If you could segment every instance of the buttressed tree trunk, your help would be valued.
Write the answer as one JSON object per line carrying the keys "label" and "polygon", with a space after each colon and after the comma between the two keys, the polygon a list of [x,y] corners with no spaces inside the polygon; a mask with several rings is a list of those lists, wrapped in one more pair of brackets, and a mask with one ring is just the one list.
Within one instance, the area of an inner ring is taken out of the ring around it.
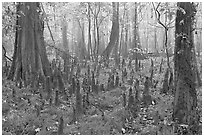
{"label": "buttressed tree trunk", "polygon": [[42,19],[40,15],[41,14],[40,5],[38,2],[30,2],[26,3],[18,3],[17,8],[18,17],[17,19],[18,27],[19,25],[16,35],[16,47],[14,53],[15,53],[13,57],[13,67],[11,67],[10,74],[8,78],[8,79],[15,80],[19,81],[20,79],[26,83],[27,82],[27,77],[30,76],[37,76],[37,73],[39,73],[43,76],[45,76],[50,75],[50,71],[49,62],[46,53],[45,44],[44,46],[43,30],[44,28]]}
{"label": "buttressed tree trunk", "polygon": [[116,45],[118,37],[119,37],[119,18],[117,12],[117,5],[119,5],[115,3],[117,2],[112,2],[113,10],[113,14],[112,27],[111,31],[110,40],[107,47],[106,48],[103,52],[102,54],[103,58],[104,59],[108,59],[111,52],[115,45]]}
{"label": "buttressed tree trunk", "polygon": [[174,57],[175,70],[176,86],[176,90],[174,102],[174,107],[173,116],[174,120],[176,120],[180,123],[184,123],[189,125],[194,126],[198,124],[198,115],[196,114],[197,100],[195,85],[195,76],[192,57],[193,53],[192,54],[193,42],[193,35],[192,37],[193,23],[194,17],[196,12],[194,4],[189,2],[178,2],[177,4],[179,8],[177,11],[176,18],[176,22],[175,35],[176,39],[175,44],[175,59]]}

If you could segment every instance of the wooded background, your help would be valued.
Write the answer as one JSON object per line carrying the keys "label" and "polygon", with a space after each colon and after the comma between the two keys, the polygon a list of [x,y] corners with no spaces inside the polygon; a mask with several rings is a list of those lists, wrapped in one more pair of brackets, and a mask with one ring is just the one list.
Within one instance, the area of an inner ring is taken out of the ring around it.
{"label": "wooded background", "polygon": [[2,9],[2,128],[3,134],[22,135],[26,134],[41,135],[84,134],[82,135],[114,134],[165,135],[169,134],[173,135],[184,134],[192,135],[202,134],[202,37],[202,3],[194,2],[178,2],[174,3],[168,2],[63,2],[59,3],[49,2],[2,2]]}

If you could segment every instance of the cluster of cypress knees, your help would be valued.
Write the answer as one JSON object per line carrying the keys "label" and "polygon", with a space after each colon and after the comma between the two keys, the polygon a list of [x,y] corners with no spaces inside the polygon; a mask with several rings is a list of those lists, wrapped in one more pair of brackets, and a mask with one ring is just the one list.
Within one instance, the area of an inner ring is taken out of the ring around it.
{"label": "cluster of cypress knees", "polygon": [[[99,92],[108,91],[118,87],[122,89],[123,83],[127,82],[132,86],[129,88],[128,95],[124,90],[123,97],[123,106],[131,110],[135,110],[137,105],[140,100],[139,97],[139,80],[137,79],[134,80],[133,75],[128,81],[127,78],[127,71],[125,67],[125,62],[123,61],[121,65],[122,69],[121,81],[118,72],[114,71],[114,68],[109,74],[107,83],[99,83],[98,76],[99,78],[98,69],[91,70],[88,64],[85,74],[81,76],[81,70],[79,65],[75,65],[76,67],[76,72],[72,71],[68,82],[70,86],[67,88],[65,88],[63,73],[60,69],[60,66],[57,67],[56,62],[52,67],[52,75],[45,78],[40,77],[40,75],[36,78],[37,83],[34,82],[33,86],[36,87],[42,86],[44,90],[44,94],[40,91],[40,97],[44,100],[48,101],[50,105],[60,106],[59,105],[64,102],[60,100],[61,96],[65,101],[69,101],[69,99],[73,96],[76,98],[75,105],[72,105],[73,109],[73,120],[69,124],[73,123],[78,120],[76,119],[83,114],[86,114],[86,110],[91,106],[95,106],[97,108],[102,112],[102,117],[104,114],[104,109],[111,108],[111,106],[103,106],[98,103],[94,103],[90,102],[89,97],[94,94],[98,94]],[[144,86],[143,96],[144,104],[149,105],[151,102],[151,96],[148,94],[149,80],[147,76]],[[63,124],[64,126],[63,116],[59,116],[59,126],[57,134],[63,134]],[[42,101],[42,105],[36,107],[37,112],[37,116],[39,116],[42,109],[46,101]],[[133,88],[135,92],[135,97],[133,94]],[[135,73],[132,71],[130,73]]]}

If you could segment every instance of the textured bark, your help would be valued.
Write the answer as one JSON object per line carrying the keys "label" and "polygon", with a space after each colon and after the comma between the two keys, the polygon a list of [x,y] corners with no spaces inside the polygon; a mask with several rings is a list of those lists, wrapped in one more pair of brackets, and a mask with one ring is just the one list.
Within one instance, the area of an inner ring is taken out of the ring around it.
{"label": "textured bark", "polygon": [[18,81],[24,81],[26,84],[26,80],[27,76],[33,75],[37,75],[37,73],[41,73],[41,75],[45,76],[50,75],[49,61],[48,61],[44,44],[43,31],[43,23],[40,17],[40,15],[38,11],[40,8],[39,3],[18,3],[17,8],[17,10],[22,12],[18,12],[19,16],[17,19],[17,23],[20,27],[17,32],[16,35],[16,41],[13,58],[13,65],[11,68],[9,78]]}
{"label": "textured bark", "polygon": [[88,4],[88,24],[89,22],[88,29],[88,57],[90,60],[90,54],[94,53],[92,51],[91,35],[91,22],[90,9],[91,7],[89,1]]}
{"label": "textured bark", "polygon": [[175,46],[175,56],[174,60],[175,72],[176,94],[175,92],[174,107],[173,116],[174,120],[176,120],[180,123],[190,124],[188,125],[194,126],[198,125],[198,115],[196,115],[197,99],[195,85],[195,74],[193,64],[193,54],[192,49],[194,45],[193,44],[192,28],[193,24],[193,20],[196,12],[195,7],[193,3],[187,2],[178,2],[177,5],[181,9],[177,10],[176,19],[176,26],[175,33],[176,37]]}
{"label": "textured bark", "polygon": [[[17,56],[17,52],[18,44],[17,46],[18,42],[17,44],[18,40],[18,37],[19,29],[20,28],[16,27],[15,36],[14,50],[13,59],[10,71],[9,72],[8,79],[11,80],[12,80],[14,76],[16,63]],[[16,13],[19,14],[20,8],[20,4],[17,4],[16,9]],[[16,16],[16,26],[18,26],[19,24],[19,16]]]}
{"label": "textured bark", "polygon": [[59,135],[63,135],[64,134],[63,131],[64,127],[64,123],[63,116],[61,116],[59,120],[59,124],[57,134]]}
{"label": "textured bark", "polygon": [[133,3],[135,4],[135,8],[134,21],[134,48],[140,48],[140,41],[139,36],[138,21],[138,12],[137,11],[138,7],[138,3],[137,2]]}
{"label": "textured bark", "polygon": [[166,94],[167,92],[168,94],[169,87],[168,83],[169,73],[169,68],[167,68],[165,73],[163,82],[162,93]]}
{"label": "textured bark", "polygon": [[119,60],[120,62],[119,57],[118,51],[119,39],[119,4],[117,1],[116,6],[116,19],[118,27],[117,25],[117,27],[118,31],[116,36],[116,40],[117,39],[114,47],[115,47],[114,53],[115,63],[116,66],[119,66]]}
{"label": "textured bark", "polygon": [[153,82],[154,70],[154,63],[152,59],[151,60],[150,73],[150,84],[151,86]]}
{"label": "textured bark", "polygon": [[77,33],[78,37],[77,35],[78,39],[78,45],[75,51],[76,54],[77,52],[77,58],[78,56],[81,62],[84,58],[85,60],[87,56],[87,51],[85,45],[85,39],[84,37],[85,33],[83,32],[85,32],[84,28],[85,30],[84,25],[85,27],[84,18],[83,20],[82,18],[80,23],[80,19],[77,18],[79,28],[78,31],[78,35]]}
{"label": "textured bark", "polygon": [[65,52],[63,52],[64,68],[65,77],[64,75],[64,77],[66,82],[68,81],[68,77],[69,67],[68,68],[69,64],[69,55],[70,57],[68,45],[67,34],[67,23],[65,19],[63,19],[62,22],[62,41],[63,47]]}
{"label": "textured bark", "polygon": [[80,92],[80,85],[79,80],[77,80],[76,89],[76,102],[75,107],[76,105],[75,109],[76,107],[76,115],[77,119],[83,112],[82,103],[82,96]]}
{"label": "textured bark", "polygon": [[115,2],[112,3],[113,9],[113,16],[112,27],[111,31],[110,40],[107,47],[106,48],[103,52],[102,55],[104,60],[100,60],[103,61],[108,59],[110,54],[112,50],[116,44],[119,34],[119,18],[117,14],[117,7]]}

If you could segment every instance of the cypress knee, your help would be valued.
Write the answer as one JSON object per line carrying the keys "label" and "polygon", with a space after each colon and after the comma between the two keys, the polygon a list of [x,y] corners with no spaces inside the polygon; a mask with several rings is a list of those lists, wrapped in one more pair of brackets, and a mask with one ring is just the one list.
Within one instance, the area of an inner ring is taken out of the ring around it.
{"label": "cypress knee", "polygon": [[56,90],[55,95],[55,106],[58,106],[59,104],[59,92],[60,91]]}
{"label": "cypress knee", "polygon": [[115,87],[118,87],[119,85],[119,79],[118,72],[116,78],[115,83]]}
{"label": "cypress knee", "polygon": [[80,85],[79,80],[77,80],[77,84],[76,93],[76,113],[77,117],[81,115],[83,111],[82,110],[82,96],[80,92]]}
{"label": "cypress knee", "polygon": [[126,94],[125,93],[121,94],[123,95],[123,107],[127,106],[126,105]]}
{"label": "cypress knee", "polygon": [[47,101],[51,98],[52,94],[52,90],[50,86],[51,81],[49,80],[51,80],[49,76],[46,77],[45,86],[45,91],[47,94],[47,98],[46,99]]}
{"label": "cypress knee", "polygon": [[63,135],[64,134],[63,131],[64,127],[64,123],[63,116],[61,116],[59,120],[59,125],[57,133],[59,135]]}

